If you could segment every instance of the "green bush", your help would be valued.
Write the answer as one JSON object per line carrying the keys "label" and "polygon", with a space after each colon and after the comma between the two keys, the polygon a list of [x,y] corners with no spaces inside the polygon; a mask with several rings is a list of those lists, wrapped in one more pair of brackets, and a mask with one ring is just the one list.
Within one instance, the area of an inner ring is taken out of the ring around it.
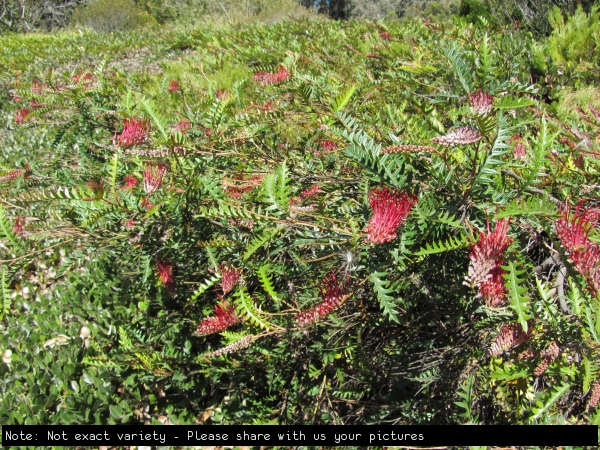
{"label": "green bush", "polygon": [[595,77],[594,73],[597,69],[600,58],[600,6],[594,6],[588,15],[580,6],[573,16],[569,17],[565,20],[564,14],[558,7],[554,7],[549,14],[549,21],[552,27],[552,33],[545,41],[534,48],[534,61],[538,69],[547,72],[552,69],[560,71],[569,77],[576,75],[580,77]]}
{"label": "green bush", "polygon": [[[402,21],[334,21],[304,18],[276,23],[224,24],[110,35],[88,32],[0,37],[3,84],[9,86],[9,104],[1,108],[0,165],[1,196],[0,219],[0,423],[433,424],[598,424],[600,388],[600,231],[597,223],[600,113],[587,105],[565,127],[530,80],[531,34],[458,22]],[[119,45],[123,56],[157,49],[162,59],[155,67],[104,60],[103,55]],[[94,65],[78,66],[61,49],[72,49],[74,59],[91,47]]]}
{"label": "green bush", "polygon": [[480,17],[482,17],[488,22],[494,22],[494,21],[490,13],[490,9],[483,1],[477,0],[461,0],[459,11],[459,16],[464,17],[468,22],[473,23],[477,23],[480,21]]}
{"label": "green bush", "polygon": [[73,14],[72,24],[76,27],[84,27],[99,32],[112,32],[130,30],[151,23],[150,15],[137,8],[133,0],[95,0],[87,5],[78,7]]}

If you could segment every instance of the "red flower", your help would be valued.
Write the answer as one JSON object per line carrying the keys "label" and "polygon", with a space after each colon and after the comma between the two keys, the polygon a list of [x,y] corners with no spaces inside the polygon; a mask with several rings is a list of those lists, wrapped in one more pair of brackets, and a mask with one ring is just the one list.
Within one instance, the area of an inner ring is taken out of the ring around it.
{"label": "red flower", "polygon": [[[495,232],[489,232],[489,222],[487,233],[480,233],[480,240],[473,246],[469,257],[471,262],[468,271],[465,284],[475,287],[479,287],[493,276],[492,272],[497,271],[505,251],[513,240],[507,236],[509,221],[508,219],[501,219],[497,222]],[[496,284],[501,281],[498,277],[499,273],[496,273]],[[483,288],[488,290],[489,287]]]}
{"label": "red flower", "polygon": [[14,119],[15,123],[20,124],[24,123],[30,120],[31,119],[27,116],[32,113],[32,110],[28,108],[21,108],[17,110],[17,111]]}
{"label": "red flower", "polygon": [[180,88],[179,82],[176,80],[171,80],[169,85],[166,89],[170,92],[177,92]]}
{"label": "red flower", "polygon": [[600,249],[597,243],[594,243],[589,240],[589,231],[593,227],[600,217],[600,210],[594,209],[582,209],[582,202],[579,202],[572,217],[570,215],[567,207],[563,208],[556,225],[557,234],[575,268],[587,281],[588,287],[593,295],[597,295],[600,291]]}
{"label": "red flower", "polygon": [[20,177],[21,176],[25,176],[23,177],[27,178],[27,170],[25,169],[16,169],[9,172],[5,175],[4,176],[0,176],[0,183],[2,183],[12,181]]}
{"label": "red flower", "polygon": [[124,177],[125,186],[122,188],[127,190],[135,188],[138,182],[138,178],[133,175],[129,175]]}
{"label": "red flower", "polygon": [[532,331],[532,327],[528,325],[528,333],[525,332],[520,323],[512,323],[505,325],[501,328],[500,332],[495,340],[492,344],[490,350],[491,355],[498,355],[511,348],[522,344],[530,338]]}
{"label": "red flower", "polygon": [[397,229],[402,225],[411,209],[418,201],[417,196],[386,187],[380,187],[372,190],[369,194],[369,202],[373,210],[373,216],[370,221],[368,226],[365,230],[368,234],[368,238],[372,243],[379,244],[393,241],[397,236]]}
{"label": "red flower", "polygon": [[382,32],[379,34],[380,38],[387,40],[392,38],[392,34],[388,32]]}
{"label": "red flower", "polygon": [[328,140],[324,139],[319,141],[319,145],[323,150],[328,151],[332,151],[336,149],[338,145],[337,144],[337,143],[331,140]]}
{"label": "red flower", "polygon": [[527,155],[526,148],[522,142],[522,138],[520,134],[516,134],[507,142],[513,144],[513,154],[515,158],[522,159],[526,159]]}
{"label": "red flower", "polygon": [[506,272],[501,267],[503,260],[498,260],[493,269],[489,272],[489,276],[479,287],[479,293],[489,306],[498,306],[504,302],[506,298],[506,290],[502,274]]}
{"label": "red flower", "polygon": [[221,286],[222,294],[217,294],[218,298],[222,298],[236,286],[240,279],[241,275],[242,269],[237,269],[222,264],[219,268],[219,272],[222,277],[221,282]]}
{"label": "red flower", "polygon": [[12,230],[14,233],[24,239],[27,235],[27,233],[24,229],[24,225],[26,224],[26,218],[18,216],[15,218],[15,222],[12,228]]}
{"label": "red flower", "polygon": [[190,121],[184,120],[180,120],[174,128],[174,131],[179,132],[183,133],[181,134],[185,134],[188,132],[192,125]]}
{"label": "red flower", "polygon": [[147,141],[150,130],[150,125],[148,121],[134,117],[125,119],[122,133],[119,135],[118,140],[119,145],[125,148],[145,143]]}
{"label": "red flower", "polygon": [[228,302],[224,302],[221,304],[214,307],[215,316],[206,318],[201,322],[196,331],[196,335],[203,336],[223,331],[229,327],[241,321],[236,315],[232,306]]}
{"label": "red flower", "polygon": [[147,211],[153,208],[154,206],[154,204],[144,197],[144,198],[141,199],[141,207],[147,210]]}
{"label": "red flower", "polygon": [[290,199],[290,205],[293,206],[304,201],[314,197],[319,193],[323,192],[318,184],[316,184],[309,188],[303,191],[296,197]]}
{"label": "red flower", "polygon": [[96,78],[93,74],[89,73],[84,74],[86,75],[77,74],[73,75],[72,78],[73,82],[77,84],[81,84],[85,87],[89,87],[93,85],[96,80]]}
{"label": "red flower", "polygon": [[221,90],[216,90],[215,93],[216,96],[218,100],[225,99],[229,96],[229,91],[225,89]]}
{"label": "red flower", "polygon": [[265,85],[280,83],[284,81],[289,77],[290,73],[282,66],[280,66],[278,72],[272,73],[261,71],[255,73],[252,81]]}
{"label": "red flower", "polygon": [[133,228],[137,223],[136,221],[132,219],[129,219],[124,222],[124,226],[127,228]]}
{"label": "red flower", "polygon": [[323,286],[321,292],[322,301],[308,310],[297,314],[295,318],[296,323],[300,326],[307,326],[315,323],[322,318],[327,316],[340,307],[345,295],[346,287],[346,279],[339,283],[333,270],[327,275],[323,281]]}
{"label": "red flower", "polygon": [[172,289],[174,286],[174,281],[172,277],[173,267],[169,262],[165,261],[157,260],[156,262],[161,284],[168,289]]}
{"label": "red flower", "polygon": [[149,195],[153,194],[160,187],[164,175],[168,170],[166,166],[162,163],[156,164],[152,164],[148,163],[144,172],[143,181],[144,188],[145,192]]}

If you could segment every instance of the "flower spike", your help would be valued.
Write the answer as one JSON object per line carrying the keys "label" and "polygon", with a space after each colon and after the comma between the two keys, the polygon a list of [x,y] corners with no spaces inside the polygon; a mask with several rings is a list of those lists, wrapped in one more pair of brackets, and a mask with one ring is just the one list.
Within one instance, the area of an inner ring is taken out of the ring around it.
{"label": "flower spike", "polygon": [[373,216],[370,221],[368,226],[365,230],[368,235],[368,239],[375,244],[379,244],[393,241],[397,236],[397,230],[404,222],[411,209],[418,201],[417,196],[386,187],[380,187],[372,190],[369,194],[369,202],[373,211]]}

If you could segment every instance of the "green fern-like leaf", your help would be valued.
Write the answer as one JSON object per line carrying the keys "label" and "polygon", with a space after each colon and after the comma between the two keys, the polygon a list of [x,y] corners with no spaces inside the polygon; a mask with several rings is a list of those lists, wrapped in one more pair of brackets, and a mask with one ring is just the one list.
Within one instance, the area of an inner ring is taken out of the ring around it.
{"label": "green fern-like leaf", "polygon": [[206,241],[200,241],[197,245],[201,247],[235,247],[238,245],[236,242],[229,240],[223,236],[216,236],[211,239]]}
{"label": "green fern-like leaf", "polygon": [[475,383],[475,378],[474,374],[469,374],[465,384],[461,388],[457,393],[464,401],[455,402],[456,405],[465,409],[465,412],[460,414],[460,417],[466,418],[471,424],[473,421],[472,410],[475,399],[474,387]]}
{"label": "green fern-like leaf", "polygon": [[21,248],[22,244],[19,237],[13,231],[11,222],[6,216],[4,208],[0,204],[0,238],[4,239],[10,242],[11,245],[16,248]]}
{"label": "green fern-like leaf", "polygon": [[11,295],[9,287],[7,270],[4,267],[0,269],[0,295],[0,321],[9,313],[10,309],[11,299]]}
{"label": "green fern-like leaf", "polygon": [[345,108],[349,103],[352,97],[356,90],[356,86],[352,85],[344,92],[336,97],[332,105],[332,109],[335,114]]}
{"label": "green fern-like leaf", "polygon": [[584,378],[582,387],[583,393],[587,393],[593,383],[597,377],[598,370],[598,366],[596,362],[584,356],[583,358]]}
{"label": "green fern-like leaf", "polygon": [[535,105],[536,102],[526,97],[517,97],[510,95],[506,95],[501,97],[496,97],[494,103],[495,108],[500,109],[507,109],[511,110]]}
{"label": "green fern-like leaf", "polygon": [[287,216],[289,208],[289,200],[290,194],[288,170],[285,161],[276,171],[264,177],[262,188],[264,193],[263,200],[270,204],[266,211],[274,211]]}
{"label": "green fern-like leaf", "polygon": [[461,50],[456,46],[452,47],[443,47],[442,51],[445,55],[452,65],[453,71],[463,88],[467,94],[471,92],[472,76],[472,71],[465,61]]}
{"label": "green fern-like leaf", "polygon": [[215,218],[219,219],[226,218],[255,219],[264,217],[260,209],[249,209],[239,206],[230,205],[223,203],[216,207],[200,207],[198,213],[198,217]]}
{"label": "green fern-like leaf", "polygon": [[121,326],[118,328],[120,349],[124,351],[127,351],[132,349],[133,348],[133,344],[130,337],[129,336],[126,329]]}
{"label": "green fern-like leaf", "polygon": [[74,187],[72,188],[62,187],[57,189],[48,189],[36,191],[26,191],[17,196],[14,200],[16,202],[29,203],[45,201],[58,200],[94,200],[98,201],[103,199],[104,194],[104,190],[100,189],[95,191],[87,188],[81,188]]}
{"label": "green fern-like leaf", "polygon": [[518,277],[526,272],[526,270],[518,270],[514,262],[510,261],[508,266],[501,266],[507,273],[503,274],[503,276],[509,295],[511,306],[517,314],[519,322],[526,333],[528,330],[528,326],[527,321],[532,318],[529,313],[529,308],[528,299],[522,295],[528,291],[527,287],[523,287],[524,280]]}
{"label": "green fern-like leaf", "polygon": [[218,333],[225,338],[226,342],[227,345],[231,344],[249,335],[245,332],[235,332],[227,330],[225,330],[224,332]]}
{"label": "green fern-like leaf", "polygon": [[152,100],[148,98],[140,98],[139,101],[141,105],[146,112],[151,118],[156,129],[160,132],[161,136],[164,140],[168,140],[169,137],[166,131],[169,121],[159,113],[156,106]]}
{"label": "green fern-like leaf", "polygon": [[252,324],[264,329],[269,329],[271,325],[263,316],[262,312],[254,303],[251,296],[247,292],[245,286],[239,286],[234,295],[234,306],[237,316],[246,320]]}
{"label": "green fern-like leaf", "polygon": [[486,155],[479,169],[473,184],[474,188],[482,184],[493,184],[494,182],[490,176],[499,174],[495,167],[504,164],[501,158],[508,150],[507,150],[509,146],[505,142],[511,137],[510,134],[509,125],[506,117],[499,113],[498,116],[498,123],[497,134],[492,146],[492,148]]}
{"label": "green fern-like leaf", "polygon": [[570,384],[564,382],[551,392],[549,397],[544,401],[536,401],[537,408],[533,408],[534,416],[529,420],[534,421],[545,415],[553,404],[554,404],[570,390]]}
{"label": "green fern-like leaf", "polygon": [[461,249],[463,248],[467,248],[470,244],[466,236],[461,234],[457,236],[451,236],[444,242],[440,241],[440,242],[427,243],[425,247],[420,249],[420,250],[414,254],[420,256],[425,255],[434,254]]}
{"label": "green fern-like leaf", "polygon": [[280,300],[279,296],[275,290],[272,283],[272,279],[269,270],[269,266],[265,264],[261,266],[257,271],[258,278],[261,285],[265,291],[275,302],[279,302]]}
{"label": "green fern-like leaf", "polygon": [[111,360],[107,360],[102,357],[97,357],[85,356],[81,362],[85,365],[101,368],[110,369],[118,367],[118,364]]}
{"label": "green fern-like leaf", "polygon": [[195,300],[209,289],[215,285],[222,277],[220,274],[216,273],[214,275],[207,279],[202,282],[196,290],[190,297],[190,302]]}
{"label": "green fern-like leaf", "polygon": [[541,216],[550,218],[558,216],[557,204],[543,197],[531,197],[529,198],[516,200],[506,204],[495,216],[496,219],[517,216]]}
{"label": "green fern-like leaf", "polygon": [[245,261],[268,242],[274,238],[282,229],[284,227],[278,226],[273,228],[267,229],[253,239],[248,246],[243,256],[243,260]]}
{"label": "green fern-like leaf", "polygon": [[397,317],[398,313],[394,308],[395,307],[394,298],[389,295],[394,290],[387,288],[389,283],[383,278],[387,276],[387,272],[373,272],[370,277],[370,282],[373,284],[373,288],[377,295],[381,307],[390,320],[399,324],[399,321]]}

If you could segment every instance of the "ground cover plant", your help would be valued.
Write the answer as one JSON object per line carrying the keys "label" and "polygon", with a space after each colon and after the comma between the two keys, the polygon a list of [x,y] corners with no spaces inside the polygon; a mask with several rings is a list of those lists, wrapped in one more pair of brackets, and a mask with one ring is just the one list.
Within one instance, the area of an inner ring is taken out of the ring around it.
{"label": "ground cover plant", "polygon": [[[426,424],[599,423],[600,268],[598,191],[600,108],[593,95],[560,97],[560,90],[597,93],[597,62],[564,77],[566,34],[587,15],[579,10],[577,21],[564,21],[547,40],[535,42],[528,30],[480,22],[414,20],[379,22],[303,18],[272,24],[229,24],[107,35],[92,32],[1,36],[5,48],[23,48],[23,52],[3,52],[0,235],[1,342],[0,423]],[[77,65],[77,51],[90,57]],[[116,42],[122,53],[109,57]]]}

